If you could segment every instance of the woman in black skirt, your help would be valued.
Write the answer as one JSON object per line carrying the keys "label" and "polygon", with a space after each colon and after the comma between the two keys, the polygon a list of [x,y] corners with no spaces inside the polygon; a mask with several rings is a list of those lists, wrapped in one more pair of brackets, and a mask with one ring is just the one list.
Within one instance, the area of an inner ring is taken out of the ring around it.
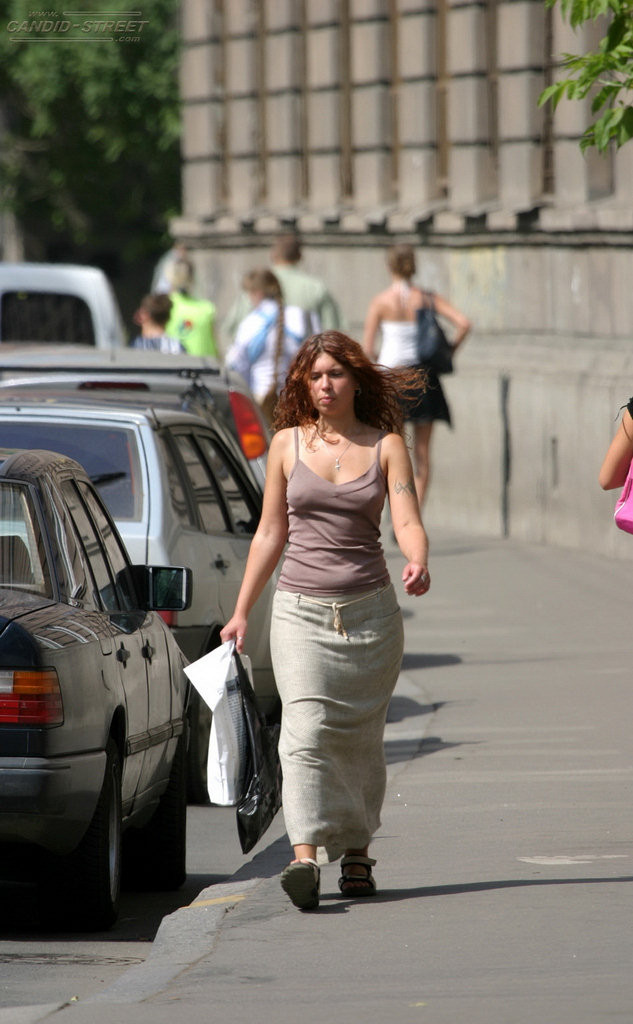
{"label": "woman in black skirt", "polygon": [[[390,287],[376,295],[370,303],[364,327],[363,346],[367,355],[374,361],[376,335],[380,329],[382,340],[377,362],[388,367],[418,366],[416,332],[416,311],[428,302],[429,295],[411,282],[416,271],[415,256],[412,245],[402,244],[389,248],[387,262],[392,278]],[[438,376],[432,368],[423,364],[427,377],[426,386],[415,399],[406,402],[405,416],[414,426],[415,485],[419,503],[422,509],[430,478],[430,446],[433,424],[437,419],[451,424],[450,411]],[[442,297],[434,293],[432,297],[437,315],[453,324],[456,330],[451,343],[454,353],[464,341],[472,326],[470,321]]]}

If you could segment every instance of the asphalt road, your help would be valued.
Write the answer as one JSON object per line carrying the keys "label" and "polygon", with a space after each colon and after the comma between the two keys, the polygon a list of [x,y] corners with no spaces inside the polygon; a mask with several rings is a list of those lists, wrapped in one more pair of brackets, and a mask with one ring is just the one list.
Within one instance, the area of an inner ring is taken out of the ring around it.
{"label": "asphalt road", "polygon": [[[190,1024],[262,1022],[316,1024],[326,1016],[340,1024],[535,1024],[601,1024],[612,1020],[633,1021],[633,987],[630,897],[633,880],[631,813],[633,774],[630,566],[580,552],[432,534],[432,590],[426,599],[403,599],[407,649],[386,732],[389,782],[381,829],[373,846],[380,895],[371,900],[342,900],[338,893],[336,864],[323,870],[320,910],[304,915],[288,904],[276,877],[290,855],[281,815],[247,862],[226,882],[206,887],[192,903],[164,919],[144,963],[130,966],[110,984],[65,1008],[53,1005],[0,1011],[0,1024],[119,1024],[170,1024],[180,1016]],[[394,581],[398,581],[401,559],[390,559]]]}
{"label": "asphalt road", "polygon": [[111,929],[103,932],[77,933],[44,931],[39,924],[35,899],[30,889],[13,886],[0,886],[1,923],[0,928],[0,1008],[15,1008],[25,1003],[36,1004],[62,1003],[72,999],[83,999],[100,991],[133,965],[144,963],[163,918],[194,900],[201,890],[227,881],[244,861],[235,832],[235,812],[233,808],[193,807],[188,808],[187,881],[179,891],[167,893],[123,892],[119,918]]}

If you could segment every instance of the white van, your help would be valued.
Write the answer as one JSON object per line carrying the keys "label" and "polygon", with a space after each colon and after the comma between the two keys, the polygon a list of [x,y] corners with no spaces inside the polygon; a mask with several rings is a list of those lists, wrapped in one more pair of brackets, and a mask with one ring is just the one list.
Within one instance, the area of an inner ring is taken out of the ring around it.
{"label": "white van", "polygon": [[65,345],[85,345],[104,350],[123,347],[126,343],[124,323],[112,288],[105,274],[97,267],[66,264],[29,263],[0,263],[0,344],[26,343]]}

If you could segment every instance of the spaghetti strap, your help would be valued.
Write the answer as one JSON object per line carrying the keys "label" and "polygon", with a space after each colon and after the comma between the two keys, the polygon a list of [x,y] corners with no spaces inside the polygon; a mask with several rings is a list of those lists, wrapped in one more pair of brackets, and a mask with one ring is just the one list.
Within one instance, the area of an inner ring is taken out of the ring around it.
{"label": "spaghetti strap", "polygon": [[299,459],[299,430],[298,426],[294,426],[294,434],[295,456],[295,466]]}
{"label": "spaghetti strap", "polygon": [[380,434],[377,444],[376,451],[376,462],[379,466],[380,462],[380,458],[382,441],[387,432],[383,430]]}

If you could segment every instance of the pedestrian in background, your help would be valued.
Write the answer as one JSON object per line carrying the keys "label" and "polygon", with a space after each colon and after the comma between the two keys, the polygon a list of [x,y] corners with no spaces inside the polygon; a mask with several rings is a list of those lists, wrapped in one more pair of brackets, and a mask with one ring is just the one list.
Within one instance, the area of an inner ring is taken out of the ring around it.
{"label": "pedestrian in background", "polygon": [[599,473],[599,484],[605,490],[622,487],[626,480],[633,455],[633,398],[631,398],[624,409],[621,421],[608,449]]}
{"label": "pedestrian in background", "polygon": [[178,354],[186,352],[179,340],[167,333],[166,328],[171,312],[172,302],[168,295],[161,293],[144,295],[137,311],[134,316],[134,321],[141,329],[141,333],[131,342],[131,347],[135,349],[150,350],[170,354]]}
{"label": "pedestrian in background", "polygon": [[407,595],[417,596],[429,590],[428,541],[420,517],[409,456],[402,435],[403,420],[399,396],[415,385],[415,371],[383,371],[372,364],[359,344],[340,332],[327,330],[304,342],[291,366],[275,412],[275,433],[269,450],[262,516],[251,547],[234,614],[221,632],[223,641],[234,639],[239,653],[247,634],[249,613],[287,546],[274,599],[271,629],[271,654],[282,705],[279,751],[283,775],[283,814],[295,857],[281,875],[281,884],[295,906],[306,911],[319,906],[320,863],[342,857],[339,887],[344,898],[369,897],[376,891],[368,845],[378,828],[386,784],[383,738],[387,709],[399,672],[403,650],[403,621],[380,542],[380,525],[384,499],[388,496],[395,535],[406,562],[401,578]]}
{"label": "pedestrian in background", "polygon": [[[330,293],[326,284],[317,277],[303,271],[299,266],[302,256],[302,245],[298,235],[286,234],[278,237],[273,244],[270,253],[271,268],[280,283],[286,305],[298,307],[308,314],[313,325],[313,332],[321,330],[337,329],[341,328],[341,316],[339,306]],[[249,312],[248,296],[243,293],[238,298],[224,320],[223,328],[227,336],[232,339],[236,332],[239,324]]]}
{"label": "pedestrian in background", "polygon": [[216,312],[214,304],[210,300],[196,298],[192,293],[194,278],[194,267],[187,257],[179,257],[168,264],[165,269],[165,274],[170,286],[169,296],[172,303],[171,315],[167,325],[167,333],[178,338],[189,355],[217,357],[218,353],[215,335],[215,322]]}
{"label": "pedestrian in background", "polygon": [[412,245],[400,244],[390,248],[387,253],[387,264],[391,274],[391,286],[376,295],[370,302],[364,325],[363,346],[369,358],[375,359],[376,336],[380,330],[381,342],[377,360],[379,364],[390,367],[403,367],[421,366],[427,382],[421,386],[415,399],[407,404],[406,417],[414,426],[414,458],[416,490],[420,507],[423,507],[430,480],[430,461],[431,439],[434,421],[441,420],[451,425],[451,415],[438,375],[432,367],[418,362],[416,311],[428,302],[428,296],[432,297],[437,314],[454,325],[455,331],[451,344],[454,354],[464,341],[472,327],[470,320],[440,295],[425,292],[413,282],[416,271],[415,254]]}
{"label": "pedestrian in background", "polygon": [[151,293],[169,293],[171,289],[169,276],[170,268],[176,261],[189,258],[187,248],[184,242],[176,239],[171,247],[159,260],[156,265],[152,276],[151,289]]}
{"label": "pedestrian in background", "polygon": [[239,325],[234,341],[225,358],[226,366],[242,374],[270,424],[275,405],[291,361],[306,336],[312,334],[314,325],[308,314],[298,306],[285,305],[280,283],[275,274],[267,268],[258,268],[251,271],[245,275],[242,285],[252,308]]}

